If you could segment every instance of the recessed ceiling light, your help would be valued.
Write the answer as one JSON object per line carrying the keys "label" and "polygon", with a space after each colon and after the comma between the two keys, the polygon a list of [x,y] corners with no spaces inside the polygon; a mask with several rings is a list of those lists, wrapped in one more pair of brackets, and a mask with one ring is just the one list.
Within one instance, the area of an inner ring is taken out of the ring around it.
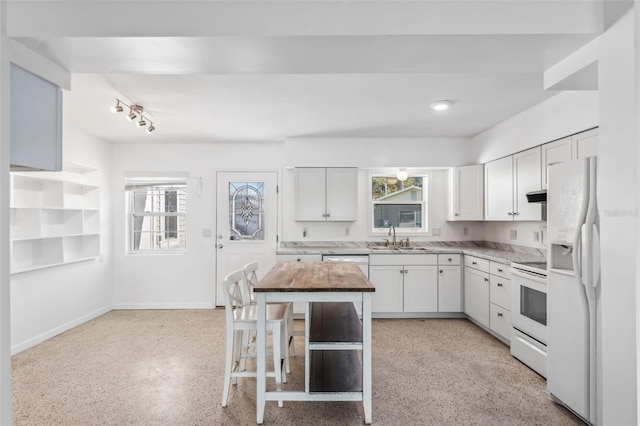
{"label": "recessed ceiling light", "polygon": [[435,102],[431,104],[431,108],[437,111],[440,111],[445,110],[449,108],[453,102],[449,100],[441,100]]}

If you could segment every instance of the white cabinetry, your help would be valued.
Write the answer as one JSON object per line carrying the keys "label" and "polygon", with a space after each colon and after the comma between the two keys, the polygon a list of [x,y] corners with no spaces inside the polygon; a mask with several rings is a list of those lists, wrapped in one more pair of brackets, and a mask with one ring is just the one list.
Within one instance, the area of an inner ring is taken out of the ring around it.
{"label": "white cabinetry", "polygon": [[428,312],[438,312],[438,288],[437,255],[427,254],[391,255],[370,255],[370,275],[369,279],[377,289],[373,296],[372,309],[373,313]]}
{"label": "white cabinetry", "polygon": [[357,221],[357,206],[358,172],[357,168],[295,168],[295,217],[297,221]]}
{"label": "white cabinetry", "polygon": [[542,188],[547,189],[547,169],[549,165],[575,160],[598,155],[598,129],[596,128],[554,141],[541,145],[542,153]]}
{"label": "white cabinetry", "polygon": [[438,254],[438,312],[463,312],[462,299],[462,279],[460,262],[461,254]]}
{"label": "white cabinetry", "polygon": [[68,168],[68,171],[58,173],[38,172],[11,173],[10,225],[11,255],[11,274],[92,259],[100,256],[100,199],[97,170],[78,167]]}
{"label": "white cabinetry", "polygon": [[572,145],[573,159],[581,159],[593,156],[598,156],[598,129],[597,128],[576,134],[571,137]]}
{"label": "white cabinetry", "polygon": [[528,203],[525,193],[541,189],[541,148],[537,147],[529,150],[493,161],[485,164],[485,220],[506,220],[533,221],[542,219],[542,211],[540,205]]}
{"label": "white cabinetry", "polygon": [[464,282],[465,292],[465,313],[482,326],[491,331],[505,342],[509,342],[511,331],[510,306],[511,302],[509,267],[501,263],[465,255],[465,278]]}
{"label": "white cabinetry", "polygon": [[489,327],[489,284],[488,261],[469,256],[465,256],[464,291],[464,312],[470,317],[485,327]]}
{"label": "white cabinetry", "polygon": [[448,184],[449,188],[448,213],[447,220],[452,221],[466,221],[483,220],[484,180],[484,169],[483,165],[471,165],[469,166],[449,168]]}

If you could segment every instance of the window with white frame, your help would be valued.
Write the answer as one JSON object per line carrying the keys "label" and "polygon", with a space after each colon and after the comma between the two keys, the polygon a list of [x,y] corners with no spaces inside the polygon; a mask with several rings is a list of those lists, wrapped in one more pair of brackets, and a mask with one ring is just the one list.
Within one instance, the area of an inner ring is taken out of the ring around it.
{"label": "window with white frame", "polygon": [[126,201],[128,220],[129,253],[143,252],[147,253],[162,252],[184,252],[186,248],[186,221],[187,199],[187,178],[159,177],[126,177],[125,182]]}
{"label": "window with white frame", "polygon": [[406,180],[401,181],[395,176],[373,174],[371,178],[371,198],[372,232],[386,232],[393,225],[399,233],[426,233],[428,229],[428,175],[410,175]]}

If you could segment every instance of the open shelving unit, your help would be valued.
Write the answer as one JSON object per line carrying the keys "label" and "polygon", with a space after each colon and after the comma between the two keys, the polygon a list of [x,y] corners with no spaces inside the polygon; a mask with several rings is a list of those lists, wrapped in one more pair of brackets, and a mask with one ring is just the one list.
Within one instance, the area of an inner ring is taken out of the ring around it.
{"label": "open shelving unit", "polygon": [[100,200],[99,173],[97,169],[74,165],[66,165],[63,172],[11,172],[10,228],[11,252],[11,270],[12,274],[92,259],[100,257]]}

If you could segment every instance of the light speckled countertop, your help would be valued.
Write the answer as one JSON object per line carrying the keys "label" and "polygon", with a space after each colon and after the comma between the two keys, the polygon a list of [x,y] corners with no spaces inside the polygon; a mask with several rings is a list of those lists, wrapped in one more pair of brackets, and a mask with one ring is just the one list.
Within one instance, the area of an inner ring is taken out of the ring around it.
{"label": "light speckled countertop", "polygon": [[456,253],[474,256],[506,264],[513,262],[546,262],[546,254],[544,250],[520,246],[489,242],[426,242],[410,243],[414,249],[386,249],[381,245],[371,242],[283,242],[276,253],[293,255],[300,254],[334,254],[338,255],[353,254],[423,254]]}

